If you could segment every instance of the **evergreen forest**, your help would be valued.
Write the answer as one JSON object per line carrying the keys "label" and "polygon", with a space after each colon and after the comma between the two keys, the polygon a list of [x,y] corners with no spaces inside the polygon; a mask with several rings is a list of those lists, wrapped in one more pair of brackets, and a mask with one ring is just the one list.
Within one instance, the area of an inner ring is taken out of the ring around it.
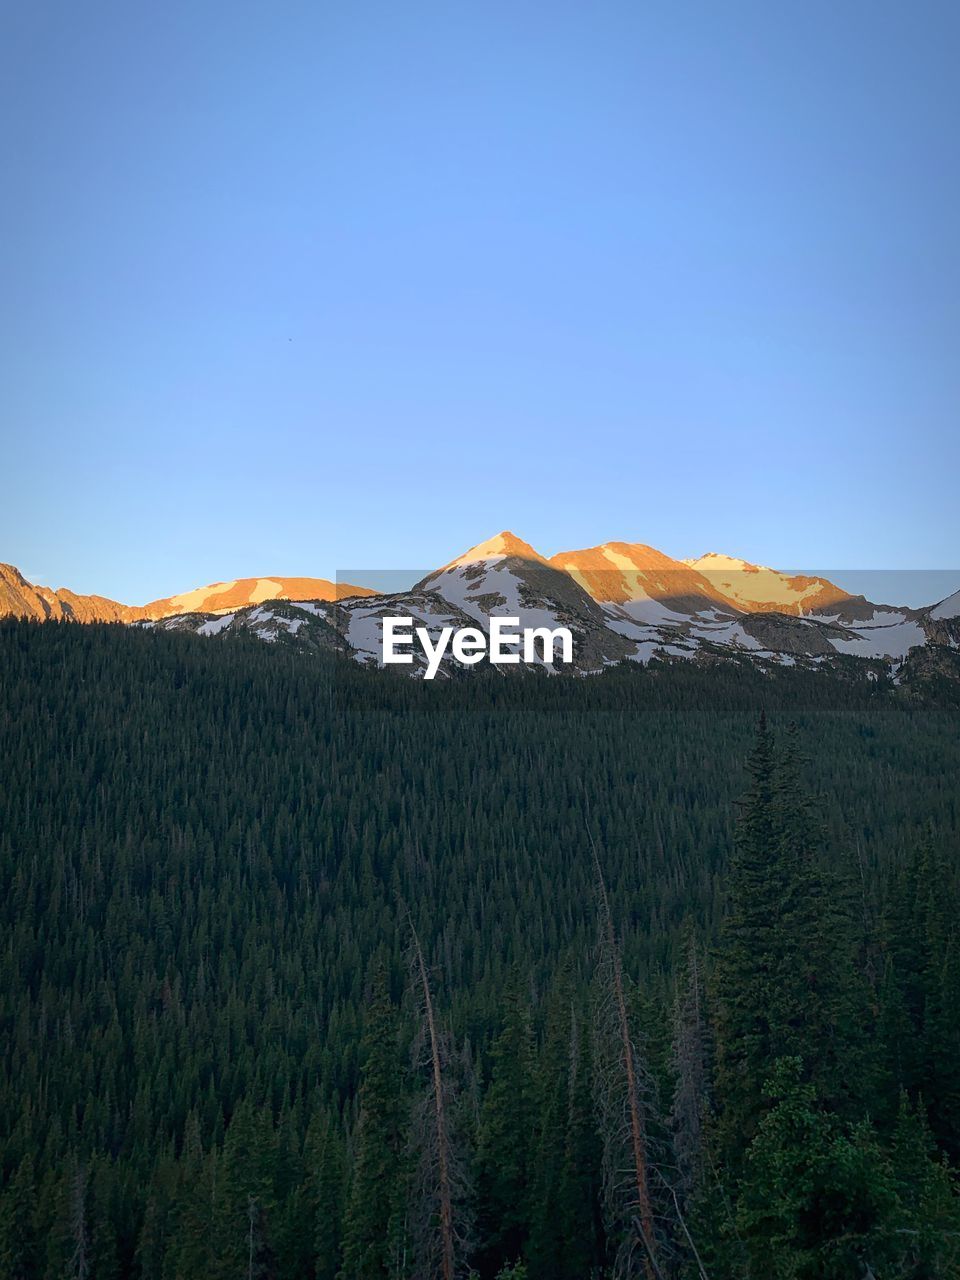
{"label": "evergreen forest", "polygon": [[223,643],[127,626],[0,622],[0,1280],[933,1280],[960,1276],[960,709],[870,681],[791,669],[655,664],[584,679],[484,674],[431,684],[238,636]]}

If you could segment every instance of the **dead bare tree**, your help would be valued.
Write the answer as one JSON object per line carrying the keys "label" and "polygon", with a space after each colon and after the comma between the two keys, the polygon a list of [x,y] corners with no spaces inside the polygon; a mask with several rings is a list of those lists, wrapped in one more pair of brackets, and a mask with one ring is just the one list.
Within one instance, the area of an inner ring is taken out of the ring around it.
{"label": "dead bare tree", "polygon": [[450,1080],[451,1053],[448,1039],[438,1025],[428,967],[411,913],[404,907],[411,940],[410,951],[411,983],[418,1012],[418,1032],[414,1046],[415,1066],[426,1082],[414,1108],[412,1135],[417,1155],[411,1211],[411,1226],[414,1248],[413,1280],[453,1280],[464,1273],[468,1247],[467,1180],[455,1139],[455,1109]]}
{"label": "dead bare tree", "polygon": [[662,1280],[651,1188],[648,1122],[654,1092],[630,1026],[621,956],[596,843],[589,831],[595,867],[600,931],[598,976],[598,1083],[604,1153],[604,1187],[607,1215],[615,1234],[624,1236],[613,1270],[617,1280],[630,1280],[640,1263],[648,1280]]}

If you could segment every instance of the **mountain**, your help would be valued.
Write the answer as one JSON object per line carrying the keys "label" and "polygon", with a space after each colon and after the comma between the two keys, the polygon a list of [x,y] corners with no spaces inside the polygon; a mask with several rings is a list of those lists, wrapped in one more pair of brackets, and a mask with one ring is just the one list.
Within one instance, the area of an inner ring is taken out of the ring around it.
{"label": "mountain", "polygon": [[322,578],[284,577],[249,578],[216,583],[168,598],[153,601],[145,606],[130,606],[96,595],[79,595],[65,588],[53,589],[32,584],[12,565],[0,563],[0,616],[12,616],[40,620],[60,620],[82,622],[131,622],[143,619],[156,619],[193,612],[220,613],[271,599],[330,600],[376,594],[368,589],[334,582]]}
{"label": "mountain", "polygon": [[518,616],[521,628],[566,626],[573,632],[575,664],[580,670],[592,670],[629,656],[629,645],[609,627],[602,607],[575,578],[549,561],[514,534],[505,531],[467,551],[417,584],[415,591],[436,594],[483,626],[489,616]]}
{"label": "mountain", "polygon": [[107,621],[130,622],[140,615],[140,611],[99,596],[80,596],[64,588],[55,591],[49,588],[32,584],[12,565],[0,563],[0,616],[11,616],[40,620],[62,620],[82,622]]}
{"label": "mountain", "polygon": [[938,620],[948,620],[955,621],[960,619],[960,590],[953,594],[929,609],[928,613],[931,619]]}
{"label": "mountain", "polygon": [[[960,666],[960,592],[922,610],[878,604],[848,593],[824,578],[793,575],[714,553],[691,560],[676,560],[643,543],[613,542],[547,557],[513,533],[503,531],[424,576],[411,590],[388,594],[311,578],[252,578],[214,584],[136,608],[100,598],[32,586],[12,566],[0,566],[0,612],[24,617],[119,621],[186,631],[223,640],[245,637],[304,650],[333,649],[371,667],[381,665],[383,618],[408,617],[435,641],[444,627],[488,629],[490,616],[518,617],[521,627],[569,627],[574,639],[572,671],[588,675],[620,662],[737,660],[759,666],[798,665],[909,681],[912,672],[951,674]],[[447,654],[436,674],[459,677],[471,670]],[[412,663],[399,671],[422,676],[427,663],[416,644]],[[528,671],[523,665],[496,669],[506,675]]]}
{"label": "mountain", "polygon": [[846,592],[823,578],[798,575],[790,576],[765,566],[753,564],[737,558],[711,552],[697,558],[683,560],[684,564],[704,577],[729,601],[747,612],[776,612],[801,615],[840,604],[850,598]]}
{"label": "mountain", "polygon": [[945,599],[919,613],[925,632],[929,639],[944,646],[960,648],[960,590]]}
{"label": "mountain", "polygon": [[331,600],[377,594],[369,589],[334,582],[323,578],[270,576],[263,578],[246,578],[204,586],[176,596],[154,601],[144,606],[140,616],[148,618],[159,618],[190,612],[221,613],[270,600]]}
{"label": "mountain", "polygon": [[701,611],[712,611],[718,606],[729,605],[729,601],[701,573],[645,544],[611,542],[583,550],[562,552],[552,557],[550,563],[572,576],[598,603],[618,606],[630,619],[645,623],[671,623]]}

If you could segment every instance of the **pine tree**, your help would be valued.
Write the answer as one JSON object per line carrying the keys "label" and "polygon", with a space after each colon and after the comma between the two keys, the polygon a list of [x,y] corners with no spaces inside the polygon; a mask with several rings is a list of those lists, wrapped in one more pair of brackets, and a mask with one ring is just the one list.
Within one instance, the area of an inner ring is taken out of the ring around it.
{"label": "pine tree", "polygon": [[567,1126],[559,1200],[562,1252],[558,1274],[559,1280],[579,1280],[598,1272],[604,1248],[600,1200],[602,1181],[602,1146],[597,1127],[593,1091],[594,1081],[593,1048],[588,1017],[571,1007],[565,1097],[567,1108]]}
{"label": "pine tree", "polygon": [[177,1163],[176,1182],[173,1190],[164,1280],[190,1280],[193,1276],[210,1274],[213,1270],[213,1216],[219,1171],[216,1152],[205,1155],[201,1139],[199,1121],[196,1111],[191,1111],[186,1122],[181,1156]]}
{"label": "pine tree", "polygon": [[112,1163],[102,1157],[98,1157],[91,1163],[90,1180],[90,1269],[93,1280],[120,1280],[121,1271],[115,1215],[115,1205],[117,1198],[116,1171]]}
{"label": "pine tree", "polygon": [[300,1142],[298,1108],[284,1104],[277,1128],[277,1154],[275,1184],[276,1214],[272,1231],[276,1254],[277,1272],[280,1277],[291,1275],[310,1275],[314,1269],[315,1200]]}
{"label": "pine tree", "polygon": [[784,888],[777,795],[776,753],[765,715],[761,715],[748,765],[750,787],[742,803],[735,848],[727,881],[728,910],[723,922],[715,972],[717,1093],[721,1108],[717,1132],[724,1163],[733,1171],[739,1169],[741,1153],[755,1134],[762,1110],[762,1085],[775,1054],[775,1025],[784,950],[780,921]]}
{"label": "pine tree", "polygon": [[309,1182],[308,1200],[313,1204],[313,1226],[312,1239],[315,1280],[335,1280],[342,1262],[342,1222],[344,1207],[346,1172],[345,1146],[337,1118],[326,1111],[319,1111],[311,1123],[306,1142],[306,1163]]}
{"label": "pine tree", "polygon": [[388,995],[383,967],[374,972],[366,1014],[363,1042],[363,1065],[359,1096],[359,1115],[355,1137],[355,1155],[343,1229],[342,1280],[380,1280],[394,1274],[398,1251],[402,1246],[402,1218],[404,1195],[405,1101],[402,1088],[403,1072],[399,1048],[397,1012]]}
{"label": "pine tree", "polygon": [[249,1280],[270,1280],[274,1273],[273,1221],[276,1209],[274,1184],[276,1153],[276,1141],[269,1109],[255,1107],[249,1099],[244,1099],[233,1114],[225,1137],[222,1159],[219,1165],[214,1203],[213,1236],[215,1245],[214,1276],[227,1280],[241,1274]]}
{"label": "pine tree", "polygon": [[535,1145],[531,1163],[530,1212],[531,1223],[528,1250],[528,1265],[532,1280],[550,1280],[563,1274],[565,1247],[564,1199],[570,1102],[568,1097],[571,1066],[571,995],[569,982],[564,974],[555,984],[547,1003],[546,1029],[536,1068],[535,1091],[536,1100]]}
{"label": "pine tree", "polygon": [[140,1280],[165,1280],[165,1276],[174,1276],[174,1253],[175,1245],[173,1209],[176,1195],[179,1171],[177,1162],[169,1155],[163,1155],[154,1171],[146,1201],[143,1220],[137,1240],[135,1257]]}
{"label": "pine tree", "polygon": [[71,1151],[63,1184],[63,1215],[61,1221],[62,1247],[68,1280],[91,1280],[92,1270],[92,1255],[90,1225],[89,1166]]}
{"label": "pine tree", "polygon": [[[884,963],[881,991],[881,1019],[886,1061],[894,1085],[913,1095],[924,1086],[923,1036],[929,976],[928,930],[926,916],[930,896],[923,875],[925,856],[922,846],[915,846],[903,864],[894,870],[888,886],[882,921],[882,943]],[[895,1093],[890,1106],[895,1105]]]}
{"label": "pine tree", "polygon": [[955,876],[937,844],[933,832],[928,832],[921,846],[917,880],[917,909],[915,926],[921,938],[922,964],[918,977],[922,995],[919,1084],[935,1136],[954,1161],[960,1160],[960,994],[960,894],[957,890]]}
{"label": "pine tree", "polygon": [[884,1267],[892,1258],[893,1230],[900,1214],[893,1172],[870,1125],[864,1121],[848,1129],[818,1103],[814,1086],[803,1080],[803,1067],[799,1058],[782,1058],[776,1062],[766,1089],[770,1104],[745,1155],[747,1174],[738,1205],[737,1227],[748,1256],[749,1277],[766,1280],[847,1280],[852,1275],[884,1274]]}
{"label": "pine tree", "polygon": [[9,1280],[39,1280],[39,1244],[35,1227],[36,1205],[36,1189],[34,1183],[34,1163],[32,1155],[28,1154],[21,1160],[7,1186],[0,1195],[0,1275]]}
{"label": "pine tree", "polygon": [[502,1029],[492,1048],[492,1074],[482,1109],[477,1162],[477,1224],[480,1241],[477,1264],[482,1276],[495,1275],[501,1266],[510,1265],[522,1257],[528,1241],[530,1213],[530,1166],[534,1126],[533,1040],[528,1009],[518,979],[514,975],[504,995]]}
{"label": "pine tree", "polygon": [[866,1033],[871,1023],[867,985],[857,963],[860,939],[850,883],[838,867],[828,867],[824,861],[822,824],[800,777],[801,755],[797,728],[791,724],[777,762],[776,801],[781,871],[783,879],[778,925],[783,947],[779,978],[778,1022],[772,1025],[772,1047],[777,1056],[800,1056],[820,1102],[849,1117],[861,1116],[863,1100],[878,1092],[877,1073],[866,1050]]}
{"label": "pine tree", "polygon": [[944,1160],[939,1155],[921,1106],[913,1106],[906,1092],[902,1090],[892,1145],[892,1161],[895,1185],[902,1210],[894,1236],[899,1250],[897,1261],[899,1273],[914,1280],[936,1280],[940,1277],[960,1274],[960,1196],[954,1178]]}
{"label": "pine tree", "polygon": [[716,969],[717,1081],[720,1150],[727,1168],[735,1173],[764,1111],[763,1088],[770,1062],[786,1056],[799,1058],[820,1102],[851,1117],[860,1114],[860,1102],[876,1088],[867,1061],[864,1029],[868,1022],[867,989],[856,965],[858,941],[851,897],[841,876],[826,869],[819,848],[819,825],[800,780],[795,734],[791,733],[785,752],[777,752],[765,721],[761,720],[749,766],[752,784],[742,808],[735,854],[729,876],[729,909],[723,925]]}

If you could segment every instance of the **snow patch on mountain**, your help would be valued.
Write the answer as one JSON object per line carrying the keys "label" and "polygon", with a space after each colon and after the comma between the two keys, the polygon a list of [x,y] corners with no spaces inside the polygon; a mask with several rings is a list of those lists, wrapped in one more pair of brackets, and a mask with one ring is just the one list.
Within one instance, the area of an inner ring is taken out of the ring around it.
{"label": "snow patch on mountain", "polygon": [[960,618],[960,591],[956,592],[942,601],[931,609],[929,615],[932,619],[941,620]]}
{"label": "snow patch on mountain", "polygon": [[838,652],[865,658],[903,659],[914,647],[925,644],[927,638],[922,626],[918,622],[902,618],[895,623],[875,626],[862,625],[846,628],[846,635],[831,637],[831,642]]}
{"label": "snow patch on mountain", "polygon": [[215,617],[204,622],[198,629],[197,634],[204,636],[211,636],[219,634],[224,628],[229,626],[233,623],[235,615],[231,613]]}
{"label": "snow patch on mountain", "polygon": [[314,616],[327,619],[329,614],[328,608],[323,605],[316,602],[306,601],[299,601],[295,602],[291,602],[291,606],[295,608],[311,614]]}

